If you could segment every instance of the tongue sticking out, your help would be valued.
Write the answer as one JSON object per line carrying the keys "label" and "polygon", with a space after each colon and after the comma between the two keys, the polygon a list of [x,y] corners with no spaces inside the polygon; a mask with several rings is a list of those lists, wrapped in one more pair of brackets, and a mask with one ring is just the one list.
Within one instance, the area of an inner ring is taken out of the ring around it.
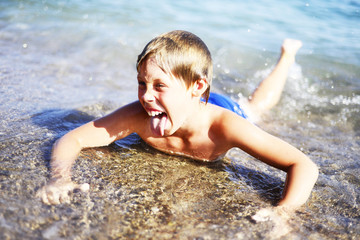
{"label": "tongue sticking out", "polygon": [[164,113],[160,114],[156,116],[153,116],[151,119],[151,128],[153,132],[154,133],[159,136],[163,136],[164,135],[164,131],[166,126],[167,119],[167,115]]}

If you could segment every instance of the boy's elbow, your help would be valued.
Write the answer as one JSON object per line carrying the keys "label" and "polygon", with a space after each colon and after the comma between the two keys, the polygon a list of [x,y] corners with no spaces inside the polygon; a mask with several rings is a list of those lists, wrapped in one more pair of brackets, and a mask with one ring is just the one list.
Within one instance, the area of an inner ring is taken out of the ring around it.
{"label": "boy's elbow", "polygon": [[304,169],[306,174],[309,181],[312,181],[313,185],[317,181],[319,173],[319,169],[318,167],[310,158],[306,157],[306,161],[304,161],[304,167],[306,167],[302,169]]}
{"label": "boy's elbow", "polygon": [[309,158],[306,156],[304,157],[306,158],[296,164],[295,163],[292,167],[299,170],[301,172],[302,172],[303,177],[306,177],[307,180],[310,184],[310,182],[314,184],[317,180],[319,175],[319,169],[317,165]]}

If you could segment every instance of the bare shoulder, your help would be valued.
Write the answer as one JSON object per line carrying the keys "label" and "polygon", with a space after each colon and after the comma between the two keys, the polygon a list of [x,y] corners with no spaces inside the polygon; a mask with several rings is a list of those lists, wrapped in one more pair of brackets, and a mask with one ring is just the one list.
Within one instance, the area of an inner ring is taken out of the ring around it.
{"label": "bare shoulder", "polygon": [[213,124],[218,127],[221,127],[223,131],[225,130],[229,130],[231,131],[233,127],[241,127],[244,125],[248,126],[250,124],[252,125],[249,121],[229,110],[212,104],[208,104],[211,119]]}
{"label": "bare shoulder", "polygon": [[209,108],[211,112],[212,126],[211,128],[213,133],[217,136],[221,137],[222,139],[226,141],[233,146],[238,146],[242,142],[246,142],[250,136],[256,137],[256,136],[264,134],[262,133],[264,132],[255,125],[249,121],[229,110],[213,105],[209,104]]}

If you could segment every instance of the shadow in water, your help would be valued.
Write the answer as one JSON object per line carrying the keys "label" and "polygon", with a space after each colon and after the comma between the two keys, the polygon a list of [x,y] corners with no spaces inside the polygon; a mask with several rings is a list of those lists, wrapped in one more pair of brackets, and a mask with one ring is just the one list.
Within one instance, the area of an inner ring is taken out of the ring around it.
{"label": "shadow in water", "polygon": [[[269,201],[274,205],[280,200],[282,192],[284,186],[284,182],[281,178],[267,174],[267,173],[256,170],[243,166],[239,164],[235,163],[236,164],[230,164],[226,166],[226,171],[230,174],[230,178],[231,178],[235,181],[239,181],[244,183],[257,192],[262,199]],[[273,171],[281,171],[275,169]]]}
{"label": "shadow in water", "polygon": [[43,157],[49,164],[51,153],[52,147],[56,140],[71,130],[88,122],[96,118],[84,112],[77,110],[55,109],[51,109],[53,110],[48,110],[35,114],[31,118],[32,122],[39,127],[44,130],[44,146]]}
{"label": "shadow in water", "polygon": [[48,110],[32,115],[32,122],[41,127],[44,127],[49,130],[59,135],[62,135],[67,132],[81,125],[94,119],[95,117],[88,114],[84,112],[77,110],[52,109],[54,110]]}

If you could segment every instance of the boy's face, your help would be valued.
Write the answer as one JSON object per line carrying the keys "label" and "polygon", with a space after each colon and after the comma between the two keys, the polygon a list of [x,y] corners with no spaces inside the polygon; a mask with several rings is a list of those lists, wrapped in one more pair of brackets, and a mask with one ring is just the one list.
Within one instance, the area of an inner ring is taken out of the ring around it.
{"label": "boy's face", "polygon": [[190,88],[186,87],[184,82],[173,77],[166,73],[157,65],[156,60],[152,57],[150,57],[141,64],[138,76],[138,97],[140,102],[150,117],[150,127],[154,135],[159,136],[167,136],[171,135],[179,129],[187,121],[193,101],[193,100]]}

